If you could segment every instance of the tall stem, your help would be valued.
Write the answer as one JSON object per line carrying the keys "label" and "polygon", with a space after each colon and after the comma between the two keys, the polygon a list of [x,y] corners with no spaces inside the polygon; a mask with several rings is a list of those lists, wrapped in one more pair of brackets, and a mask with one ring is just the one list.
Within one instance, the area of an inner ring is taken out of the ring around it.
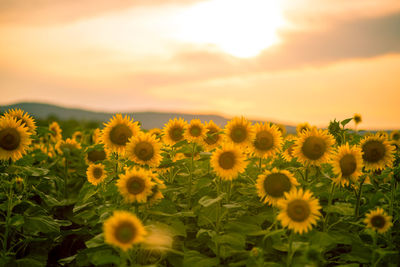
{"label": "tall stem", "polygon": [[356,218],[360,217],[359,216],[359,210],[360,202],[362,191],[362,186],[365,180],[365,176],[361,181],[359,186],[359,190],[357,194],[355,214]]}
{"label": "tall stem", "polygon": [[64,172],[65,170],[64,181],[64,198],[68,198],[68,169],[69,167],[68,158],[69,157],[65,156],[65,168]]}
{"label": "tall stem", "polygon": [[3,241],[3,251],[5,255],[7,251],[8,240],[9,224],[9,223],[11,216],[12,210],[13,194],[12,187],[12,183],[10,183],[10,185],[8,197],[8,201],[6,218],[5,223],[5,231]]}
{"label": "tall stem", "polygon": [[293,232],[292,230],[289,236],[289,242],[288,240],[289,244],[288,251],[286,265],[287,267],[291,266],[292,256],[293,258],[292,252],[293,254],[292,250],[293,236]]}
{"label": "tall stem", "polygon": [[323,232],[326,232],[327,228],[328,220],[330,213],[330,211],[329,210],[332,203],[332,200],[335,188],[335,185],[332,181],[331,188],[328,200],[327,211],[324,221],[323,226]]}
{"label": "tall stem", "polygon": [[192,204],[192,184],[193,178],[194,160],[194,155],[196,147],[196,143],[194,141],[192,148],[191,158],[190,171],[189,181],[188,190],[188,208],[190,211]]}

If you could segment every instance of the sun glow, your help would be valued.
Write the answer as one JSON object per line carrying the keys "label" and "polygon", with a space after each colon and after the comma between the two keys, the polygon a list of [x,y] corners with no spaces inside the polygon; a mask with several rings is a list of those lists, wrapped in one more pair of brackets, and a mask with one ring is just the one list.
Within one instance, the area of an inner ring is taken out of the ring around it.
{"label": "sun glow", "polygon": [[282,3],[277,0],[215,0],[200,3],[188,8],[178,15],[178,29],[176,37],[186,42],[200,44],[213,45],[227,53],[237,57],[247,58],[256,56],[264,49],[279,42],[279,38],[276,31],[285,24],[282,14]]}

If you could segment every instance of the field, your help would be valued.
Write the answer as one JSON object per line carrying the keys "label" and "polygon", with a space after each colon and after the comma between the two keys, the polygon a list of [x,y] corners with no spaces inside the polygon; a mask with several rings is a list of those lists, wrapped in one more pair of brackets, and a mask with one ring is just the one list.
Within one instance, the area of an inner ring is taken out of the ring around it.
{"label": "field", "polygon": [[10,110],[0,117],[0,241],[1,253],[0,266],[298,266],[400,266],[400,194],[399,190],[400,174],[399,132],[361,133],[349,127],[360,123],[361,117],[357,116],[343,121],[331,121],[327,129],[319,129],[306,123],[299,125],[295,135],[287,134],[284,127],[267,122],[254,124],[243,118],[234,118],[223,128],[211,122],[187,121],[176,118],[169,121],[163,129],[142,129],[139,121],[117,114],[108,123],[97,128],[96,124],[67,124],[62,121],[37,121],[22,110]]}

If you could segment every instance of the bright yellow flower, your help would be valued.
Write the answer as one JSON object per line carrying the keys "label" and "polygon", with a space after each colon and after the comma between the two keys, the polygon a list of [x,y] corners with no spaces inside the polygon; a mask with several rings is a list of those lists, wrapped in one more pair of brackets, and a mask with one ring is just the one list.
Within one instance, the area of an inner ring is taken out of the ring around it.
{"label": "bright yellow flower", "polygon": [[210,160],[210,164],[219,177],[225,180],[231,180],[237,178],[238,174],[244,171],[246,167],[247,163],[245,161],[245,156],[238,148],[231,144],[225,144],[221,148],[214,151],[212,155]]}
{"label": "bright yellow flower", "polygon": [[53,142],[57,142],[61,140],[62,138],[62,130],[57,122],[52,122],[49,127],[50,132],[51,130],[50,137]]}
{"label": "bright yellow flower", "polygon": [[366,137],[361,141],[360,146],[362,150],[363,154],[362,159],[363,157],[363,162],[366,170],[370,170],[374,171],[375,170],[384,169],[386,166],[391,167],[393,163],[394,159],[393,153],[395,148],[389,143],[385,137],[375,134],[377,135],[371,135]]}
{"label": "bright yellow flower", "polygon": [[275,125],[271,125],[268,123],[262,124],[258,123],[254,125],[255,133],[255,138],[252,142],[252,146],[251,147],[255,154],[259,157],[266,158],[272,156],[281,149],[282,143],[282,138],[281,134],[279,130]]}
{"label": "bright yellow flower", "polygon": [[31,133],[29,132],[27,127],[21,125],[22,122],[13,117],[9,116],[4,116],[0,118],[0,160],[6,160],[11,159],[15,161],[21,158],[25,155],[28,148],[31,143]]}
{"label": "bright yellow flower", "polygon": [[370,228],[380,233],[385,233],[392,225],[392,217],[387,215],[383,209],[381,208],[376,208],[378,209],[369,212],[364,220],[364,223],[368,225],[366,227]]}
{"label": "bright yellow flower", "polygon": [[170,145],[174,145],[179,142],[185,140],[184,137],[185,131],[187,127],[187,122],[181,118],[178,119],[174,118],[173,120],[169,120],[169,121],[165,126],[163,129],[163,140],[165,144]]}
{"label": "bright yellow flower", "polygon": [[225,128],[225,137],[226,141],[234,144],[242,148],[249,146],[254,139],[255,135],[253,126],[252,126],[250,121],[249,121],[243,117],[239,118],[237,117],[228,122]]}
{"label": "bright yellow flower", "polygon": [[9,109],[5,114],[4,112],[4,116],[7,116],[15,118],[18,121],[20,121],[22,126],[28,128],[28,132],[33,133],[31,134],[36,134],[36,130],[37,126],[35,124],[35,120],[26,112],[20,109]]}
{"label": "bright yellow flower", "polygon": [[339,147],[337,153],[333,156],[332,161],[333,171],[338,177],[332,180],[338,185],[344,186],[348,186],[350,182],[356,182],[362,173],[362,166],[363,168],[362,159],[362,152],[360,148],[356,146],[350,147],[347,142],[346,144]]}
{"label": "bright yellow flower", "polygon": [[147,197],[152,194],[152,187],[156,184],[152,181],[154,174],[150,171],[142,169],[128,169],[125,174],[119,175],[119,179],[117,182],[117,186],[121,194],[127,202],[138,202],[143,203],[147,201]]}
{"label": "bright yellow flower", "polygon": [[105,166],[104,165],[99,163],[100,164],[90,164],[88,168],[86,173],[88,181],[92,184],[95,185],[97,185],[103,181],[107,176],[107,174],[105,170]]}
{"label": "bright yellow flower", "polygon": [[199,119],[192,119],[188,125],[184,134],[184,138],[189,142],[193,142],[200,143],[203,139],[205,136],[206,129]]}
{"label": "bright yellow flower", "polygon": [[222,129],[211,120],[207,123],[206,121],[205,125],[206,131],[205,135],[202,140],[202,144],[205,149],[205,150],[210,151],[215,148],[219,146],[222,141],[223,138],[221,133]]}
{"label": "bright yellow flower", "polygon": [[146,165],[146,164],[152,167],[156,167],[160,164],[162,157],[160,153],[162,144],[157,140],[155,136],[148,133],[141,133],[136,136],[130,139],[126,147],[126,157],[131,160],[139,164]]}

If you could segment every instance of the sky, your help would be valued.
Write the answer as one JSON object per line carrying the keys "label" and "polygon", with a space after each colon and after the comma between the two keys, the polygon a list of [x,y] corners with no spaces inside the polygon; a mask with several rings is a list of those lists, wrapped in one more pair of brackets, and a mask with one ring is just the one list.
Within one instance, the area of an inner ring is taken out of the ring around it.
{"label": "sky", "polygon": [[167,111],[223,115],[228,117],[239,116],[294,125],[304,122],[323,127],[334,119],[343,120],[358,112],[364,119],[359,128],[372,129],[400,129],[400,1],[396,0],[146,0],[35,0],[2,0],[0,5],[0,106],[25,101],[42,102],[97,111],[117,112],[130,111]]}

